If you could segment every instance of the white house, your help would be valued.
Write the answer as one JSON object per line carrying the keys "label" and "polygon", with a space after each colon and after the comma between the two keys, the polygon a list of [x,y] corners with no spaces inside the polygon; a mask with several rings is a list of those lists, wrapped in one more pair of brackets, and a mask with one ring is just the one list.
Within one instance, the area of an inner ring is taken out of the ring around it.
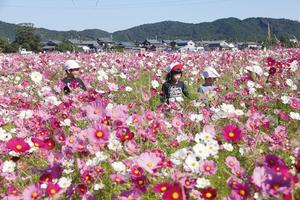
{"label": "white house", "polygon": [[180,52],[185,51],[196,51],[197,49],[195,43],[192,41],[188,41],[186,45],[180,48],[179,51],[182,51]]}

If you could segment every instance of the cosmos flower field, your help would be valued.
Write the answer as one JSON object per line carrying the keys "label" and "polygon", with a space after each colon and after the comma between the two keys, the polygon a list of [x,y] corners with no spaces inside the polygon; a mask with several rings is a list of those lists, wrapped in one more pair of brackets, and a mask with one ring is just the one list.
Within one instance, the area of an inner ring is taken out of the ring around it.
{"label": "cosmos flower field", "polygon": [[[77,53],[65,54],[55,53],[26,55],[14,54],[0,54],[0,198],[5,200],[66,199],[163,200],[194,200],[198,199],[245,200],[259,200],[274,199],[295,200],[300,199],[300,116],[299,76],[300,72],[300,49],[274,49],[265,51],[222,51],[187,53],[143,52],[105,53],[91,54]],[[177,109],[177,105],[161,105],[159,98],[160,90],[166,75],[166,67],[175,61],[185,64],[182,79],[188,87],[191,99],[184,99],[181,109]],[[70,59],[76,60],[82,67],[80,77],[87,87],[88,91],[83,91],[74,84],[70,95],[64,95],[62,79],[66,76],[62,67],[64,62]],[[200,98],[197,89],[203,82],[201,72],[207,66],[213,66],[221,75],[216,84],[218,89],[204,98]],[[255,63],[263,69],[262,76],[254,81],[247,79],[245,68]]]}

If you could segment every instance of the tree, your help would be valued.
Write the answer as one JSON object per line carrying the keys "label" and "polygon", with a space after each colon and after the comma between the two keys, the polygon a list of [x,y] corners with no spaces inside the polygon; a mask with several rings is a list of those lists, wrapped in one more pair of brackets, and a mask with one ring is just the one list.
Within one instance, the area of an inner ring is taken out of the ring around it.
{"label": "tree", "polygon": [[8,42],[5,38],[1,37],[0,38],[0,52],[5,52],[6,47],[7,49]]}
{"label": "tree", "polygon": [[34,33],[34,28],[30,26],[17,26],[16,31],[16,36],[15,40],[12,44],[12,45],[16,45],[17,47],[24,48],[31,51],[37,52],[41,51],[40,37]]}
{"label": "tree", "polygon": [[63,42],[59,44],[56,49],[61,52],[71,51],[70,52],[77,50],[77,49],[69,40],[65,39],[62,41]]}
{"label": "tree", "polygon": [[13,44],[9,44],[8,40],[6,38],[0,37],[0,52],[7,53],[11,53],[16,52],[18,48],[17,46]]}

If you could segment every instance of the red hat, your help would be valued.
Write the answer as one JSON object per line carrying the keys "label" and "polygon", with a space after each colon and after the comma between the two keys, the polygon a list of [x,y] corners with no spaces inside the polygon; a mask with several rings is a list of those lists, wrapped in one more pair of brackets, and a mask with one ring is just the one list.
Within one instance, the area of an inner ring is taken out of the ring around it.
{"label": "red hat", "polygon": [[182,70],[184,66],[185,65],[175,62],[177,63],[172,63],[168,68],[168,70],[169,72],[174,71],[182,71]]}

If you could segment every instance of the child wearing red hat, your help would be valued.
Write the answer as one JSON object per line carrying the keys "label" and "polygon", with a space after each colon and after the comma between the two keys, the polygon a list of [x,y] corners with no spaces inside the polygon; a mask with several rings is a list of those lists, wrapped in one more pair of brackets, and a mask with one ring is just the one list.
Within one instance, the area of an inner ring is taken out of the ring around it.
{"label": "child wearing red hat", "polygon": [[169,73],[167,74],[166,81],[163,85],[160,94],[160,99],[162,103],[166,103],[168,104],[172,102],[176,102],[179,103],[183,101],[183,95],[189,98],[190,98],[189,95],[188,90],[186,86],[183,81],[180,81],[180,80],[182,76],[183,65],[179,63],[174,63],[167,68],[167,69]]}

